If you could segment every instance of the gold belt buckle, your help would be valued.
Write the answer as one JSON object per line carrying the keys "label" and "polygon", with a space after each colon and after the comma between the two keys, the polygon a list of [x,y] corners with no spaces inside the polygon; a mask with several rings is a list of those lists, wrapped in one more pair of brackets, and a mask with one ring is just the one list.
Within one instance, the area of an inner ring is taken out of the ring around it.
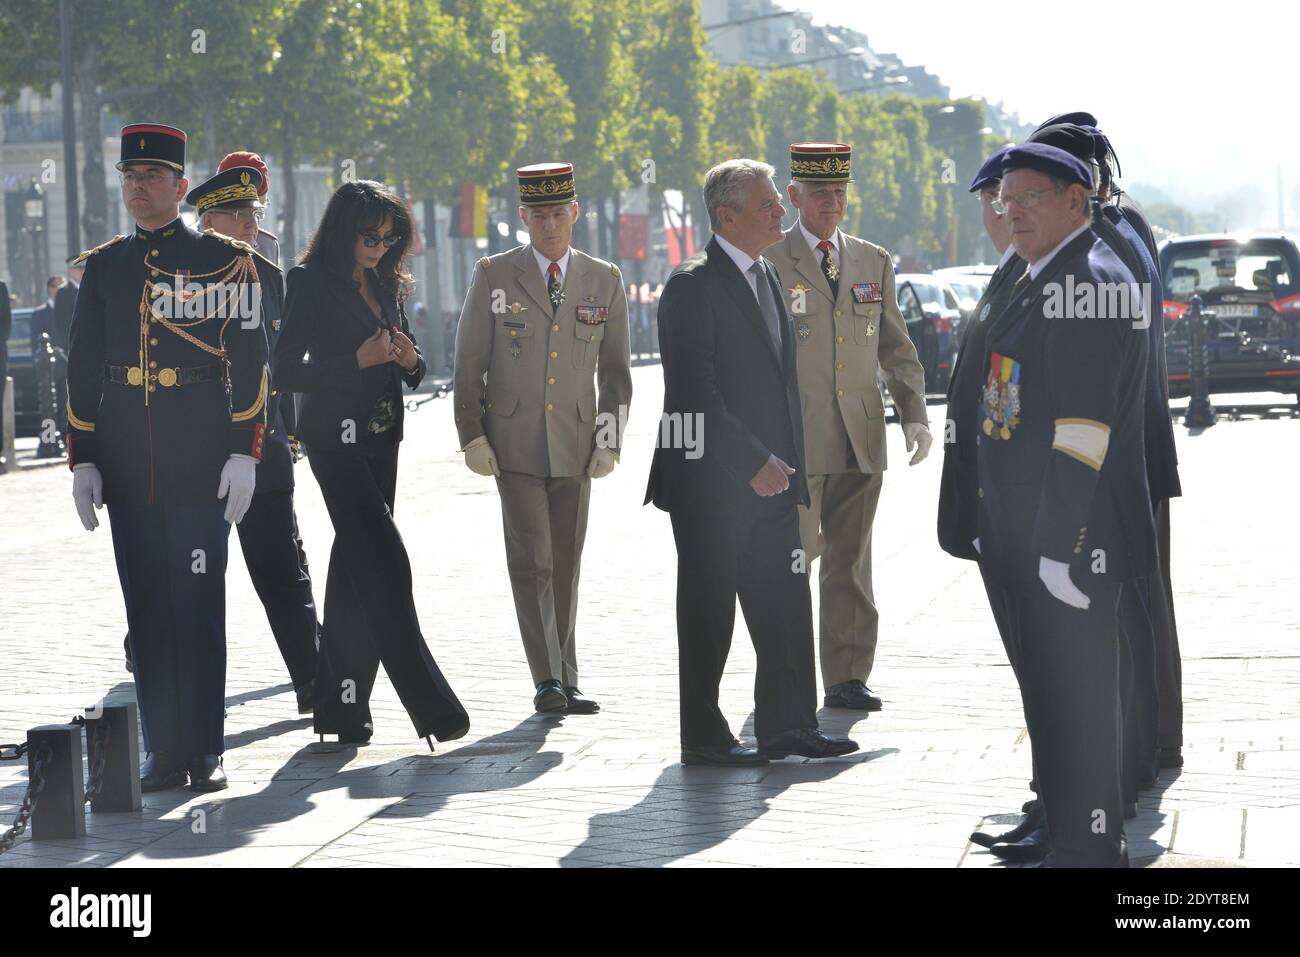
{"label": "gold belt buckle", "polygon": [[133,386],[141,386],[143,379],[141,367],[134,366],[127,369],[127,384]]}
{"label": "gold belt buckle", "polygon": [[171,387],[176,385],[177,381],[177,370],[173,368],[164,368],[158,371],[158,383],[164,387]]}

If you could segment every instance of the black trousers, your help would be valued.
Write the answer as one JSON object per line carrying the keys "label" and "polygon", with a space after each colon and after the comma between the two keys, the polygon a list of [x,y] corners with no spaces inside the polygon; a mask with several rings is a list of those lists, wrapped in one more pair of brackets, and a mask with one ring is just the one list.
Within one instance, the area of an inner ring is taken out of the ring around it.
{"label": "black trousers", "polygon": [[790,492],[764,500],[746,490],[747,500],[735,507],[723,507],[708,501],[694,502],[670,512],[678,556],[677,598],[681,735],[682,747],[728,746],[736,740],[718,706],[719,686],[733,636],[737,596],[756,651],[755,734],[760,744],[787,730],[817,727],[812,610],[806,558],[802,556],[797,506]]}
{"label": "black trousers", "polygon": [[1118,858],[1123,828],[1120,770],[1119,630],[1118,619],[1122,585],[1075,582],[1092,598],[1088,611],[1075,609],[1052,597],[1039,580],[993,582],[1021,688],[1038,792],[1053,844],[1049,862],[1058,866],[1110,866]]}
{"label": "black trousers", "polygon": [[1159,709],[1155,639],[1150,611],[1152,579],[1138,578],[1125,583],[1120,600],[1119,617],[1121,642],[1120,681],[1122,716],[1122,754],[1123,794],[1126,802],[1136,801],[1140,786],[1158,777],[1158,717]]}
{"label": "black trousers", "polygon": [[421,633],[413,598],[411,565],[393,517],[398,451],[397,445],[368,452],[362,450],[343,452],[311,449],[308,460],[323,495],[335,532],[326,585],[325,611],[316,684],[314,725],[317,733],[357,733],[373,725],[368,702],[380,661],[420,736],[433,735],[441,740],[468,726],[468,715],[438,667]]}
{"label": "black trousers", "polygon": [[1170,499],[1156,501],[1156,519],[1158,539],[1160,574],[1152,579],[1150,609],[1154,633],[1159,706],[1158,711],[1158,742],[1161,749],[1177,750],[1183,745],[1183,716],[1181,660],[1176,620],[1173,606],[1170,570]]}
{"label": "black trousers", "polygon": [[225,504],[214,499],[212,505],[196,506],[108,506],[116,564],[126,609],[134,676],[145,750],[182,755],[222,754],[224,750],[225,612],[225,576],[230,525],[224,519]]}
{"label": "black trousers", "polygon": [[295,688],[301,688],[315,677],[317,666],[318,623],[311,582],[294,511],[292,490],[255,494],[247,514],[236,527],[243,556],[254,588],[266,612],[268,621]]}

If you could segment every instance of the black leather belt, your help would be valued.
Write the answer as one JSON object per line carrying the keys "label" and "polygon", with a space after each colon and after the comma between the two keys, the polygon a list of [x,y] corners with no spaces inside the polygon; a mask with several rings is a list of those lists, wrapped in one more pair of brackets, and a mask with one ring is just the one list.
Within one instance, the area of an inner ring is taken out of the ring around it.
{"label": "black leather belt", "polygon": [[[188,368],[170,368],[150,369],[148,377],[150,384],[156,383],[166,388],[220,380],[222,376],[222,369],[218,365]],[[116,384],[132,386],[140,386],[144,384],[145,378],[139,366],[121,366],[105,365],[105,379]]]}

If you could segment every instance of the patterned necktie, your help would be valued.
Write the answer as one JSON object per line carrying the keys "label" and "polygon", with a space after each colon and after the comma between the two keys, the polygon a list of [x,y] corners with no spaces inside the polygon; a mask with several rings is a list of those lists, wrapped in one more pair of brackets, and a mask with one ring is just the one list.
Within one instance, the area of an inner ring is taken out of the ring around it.
{"label": "patterned necktie", "polygon": [[554,312],[558,309],[564,298],[562,293],[561,272],[558,263],[552,262],[548,268],[548,293]]}
{"label": "patterned necktie", "polygon": [[821,264],[821,269],[827,280],[834,298],[838,298],[838,288],[839,272],[832,255],[833,245],[829,240],[822,240],[816,248],[822,253]]}
{"label": "patterned necktie", "polygon": [[756,293],[761,313],[768,331],[778,355],[782,353],[782,346],[779,314],[761,258],[752,264],[749,271],[755,276]]}

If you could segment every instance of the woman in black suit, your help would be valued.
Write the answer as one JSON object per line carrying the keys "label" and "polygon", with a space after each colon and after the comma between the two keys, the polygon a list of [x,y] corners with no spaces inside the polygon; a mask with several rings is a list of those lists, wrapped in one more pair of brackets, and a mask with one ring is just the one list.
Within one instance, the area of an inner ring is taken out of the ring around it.
{"label": "woman in black suit", "polygon": [[288,273],[284,323],[274,353],[274,374],[278,389],[303,395],[297,430],[336,531],[326,584],[325,611],[315,689],[314,727],[317,734],[337,733],[341,743],[365,743],[374,731],[368,702],[380,661],[420,735],[447,742],[468,732],[469,718],[436,664],[422,636],[413,599],[410,562],[393,517],[399,446],[403,423],[402,383],[415,389],[427,368],[410,333],[403,305],[412,283],[403,266],[413,227],[404,203],[379,182],[346,182],[334,194],[305,253]]}

